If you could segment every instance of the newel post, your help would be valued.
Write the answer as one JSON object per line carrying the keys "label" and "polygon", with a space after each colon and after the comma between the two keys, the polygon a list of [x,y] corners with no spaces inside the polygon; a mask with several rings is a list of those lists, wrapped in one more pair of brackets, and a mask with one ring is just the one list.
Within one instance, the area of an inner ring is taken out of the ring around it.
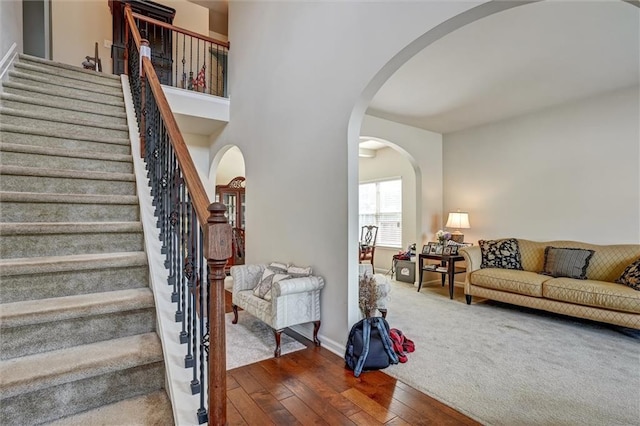
{"label": "newel post", "polygon": [[209,269],[209,281],[210,285],[209,292],[210,301],[209,322],[209,387],[209,408],[208,425],[223,425],[227,424],[226,413],[226,347],[225,324],[225,307],[224,280],[226,275],[224,271],[227,260],[232,254],[232,230],[225,216],[226,208],[222,203],[213,203],[208,208],[210,215],[207,222],[207,230],[205,238],[206,256]]}
{"label": "newel post", "polygon": [[151,60],[151,48],[148,40],[142,38],[139,50],[139,66],[141,103],[140,107],[142,112],[140,115],[141,118],[140,129],[143,129],[140,133],[140,142],[141,150],[140,154],[143,159],[145,156],[145,151],[146,147],[145,143],[146,139],[146,118],[145,120],[146,112],[146,77],[143,65],[143,58],[145,57]]}

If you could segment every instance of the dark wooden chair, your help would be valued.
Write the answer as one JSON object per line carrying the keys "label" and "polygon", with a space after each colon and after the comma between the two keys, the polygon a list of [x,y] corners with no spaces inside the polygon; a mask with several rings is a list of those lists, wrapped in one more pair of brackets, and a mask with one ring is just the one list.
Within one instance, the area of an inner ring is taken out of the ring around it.
{"label": "dark wooden chair", "polygon": [[376,243],[378,228],[378,226],[372,225],[366,225],[361,228],[361,231],[359,249],[360,254],[359,259],[360,263],[368,260],[373,266]]}
{"label": "dark wooden chair", "polygon": [[232,230],[232,240],[233,256],[234,260],[233,264],[236,265],[245,264],[245,230],[240,228],[234,227]]}

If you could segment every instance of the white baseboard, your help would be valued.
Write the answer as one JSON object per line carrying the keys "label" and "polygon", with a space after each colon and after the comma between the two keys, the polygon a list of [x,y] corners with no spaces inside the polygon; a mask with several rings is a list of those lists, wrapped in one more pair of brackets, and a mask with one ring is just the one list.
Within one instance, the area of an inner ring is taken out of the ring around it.
{"label": "white baseboard", "polygon": [[[318,337],[321,343],[322,347],[337,355],[341,357],[344,355],[345,345],[334,341],[325,336],[319,332]],[[289,327],[294,331],[298,333],[313,342],[313,327],[309,325],[302,324]]]}

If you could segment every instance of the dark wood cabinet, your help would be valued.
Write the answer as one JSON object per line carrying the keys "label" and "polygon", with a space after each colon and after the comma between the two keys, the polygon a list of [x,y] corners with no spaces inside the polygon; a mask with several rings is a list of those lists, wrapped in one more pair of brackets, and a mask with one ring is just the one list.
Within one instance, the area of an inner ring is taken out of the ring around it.
{"label": "dark wood cabinet", "polygon": [[[150,1],[140,0],[109,0],[109,4],[112,15],[112,21],[113,35],[111,55],[113,64],[113,74],[118,75],[124,73],[125,28],[124,15],[125,4],[129,4],[134,12],[172,25],[175,14],[175,9]],[[171,30],[150,25],[143,22],[139,27],[140,35],[149,41],[152,54],[151,59],[161,84],[172,85],[172,72],[173,64],[172,51],[173,47]]]}
{"label": "dark wood cabinet", "polygon": [[216,185],[216,201],[225,205],[227,209],[226,216],[232,228],[233,236],[232,244],[233,252],[232,257],[228,259],[226,270],[231,266],[235,265],[244,264],[245,254],[245,177],[236,177],[230,181],[227,185]]}

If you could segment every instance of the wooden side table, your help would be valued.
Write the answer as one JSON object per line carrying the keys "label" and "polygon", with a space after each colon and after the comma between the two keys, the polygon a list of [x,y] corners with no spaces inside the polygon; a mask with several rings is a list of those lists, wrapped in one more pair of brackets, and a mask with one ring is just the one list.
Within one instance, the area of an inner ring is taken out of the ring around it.
{"label": "wooden side table", "polygon": [[[463,255],[420,254],[418,256],[419,279],[418,284],[418,292],[420,292],[422,284],[424,271],[431,272],[436,272],[441,274],[442,287],[445,283],[445,276],[448,277],[450,299],[453,299],[454,287],[454,276],[457,274],[466,272],[466,268],[460,267],[456,267],[455,264],[458,261],[464,261]],[[440,261],[439,269],[432,269],[427,265],[423,264],[425,259],[437,260]]]}

